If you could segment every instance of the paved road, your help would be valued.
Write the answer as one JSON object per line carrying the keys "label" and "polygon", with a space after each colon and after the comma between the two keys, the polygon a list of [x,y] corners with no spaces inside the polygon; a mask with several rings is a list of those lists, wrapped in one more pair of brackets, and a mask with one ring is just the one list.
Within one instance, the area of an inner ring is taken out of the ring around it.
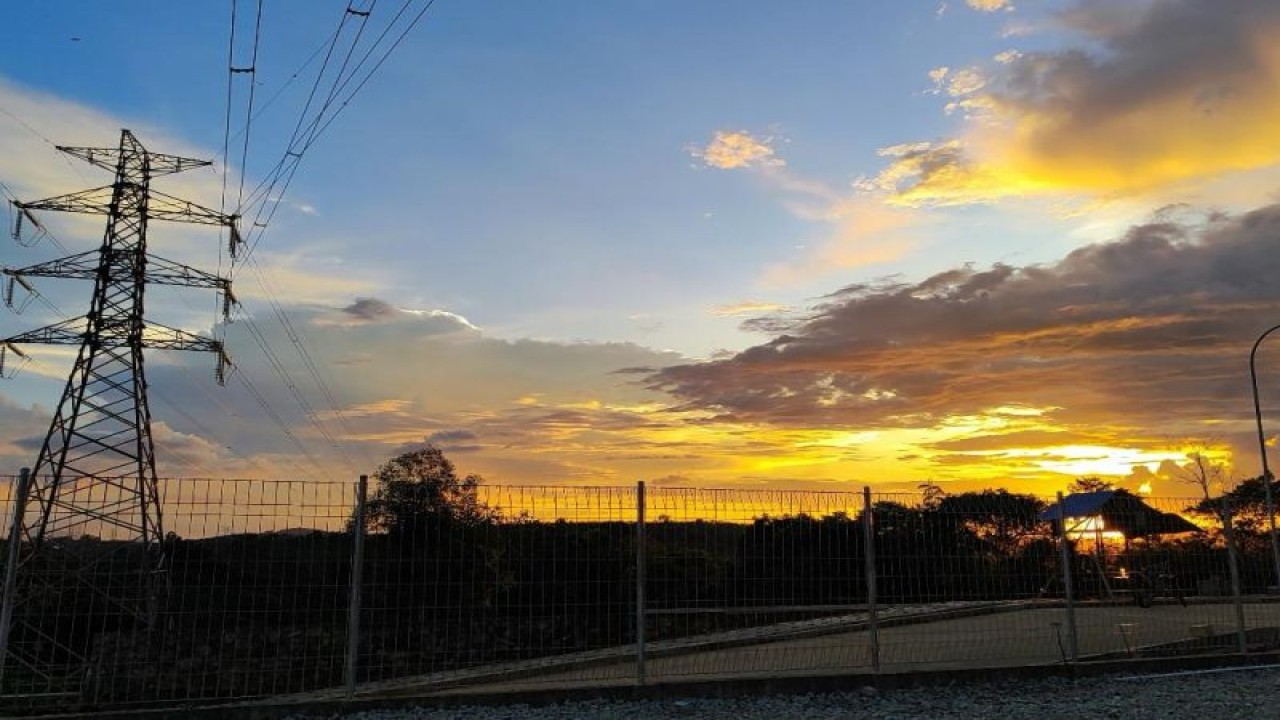
{"label": "paved road", "polygon": [[[887,672],[1049,664],[1061,662],[1065,651],[1065,609],[1028,607],[995,613],[881,628],[880,635],[881,670]],[[741,676],[799,675],[871,670],[869,635],[864,629],[814,637],[691,652],[648,659],[646,670],[650,683]],[[1231,633],[1235,628],[1235,609],[1230,603],[1183,606],[1173,604],[1143,609],[1135,606],[1082,606],[1077,610],[1078,646],[1081,657],[1120,652],[1212,634]],[[450,693],[497,692],[558,686],[608,685],[634,683],[636,667],[633,659],[603,665],[567,670],[548,669],[530,677],[482,683],[446,691]],[[1246,628],[1280,626],[1280,603],[1245,605]]]}

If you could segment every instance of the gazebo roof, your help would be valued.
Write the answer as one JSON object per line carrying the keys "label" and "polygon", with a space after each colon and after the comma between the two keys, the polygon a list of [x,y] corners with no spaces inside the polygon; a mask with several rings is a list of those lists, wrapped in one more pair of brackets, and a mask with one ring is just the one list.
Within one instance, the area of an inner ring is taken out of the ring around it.
{"label": "gazebo roof", "polygon": [[[1162,512],[1148,505],[1136,496],[1126,491],[1107,490],[1070,494],[1062,500],[1062,515],[1069,518],[1101,517],[1108,529],[1118,531],[1127,537],[1198,532],[1200,528],[1176,513]],[[1041,520],[1054,521],[1059,519],[1059,505],[1054,503],[1041,513]]]}

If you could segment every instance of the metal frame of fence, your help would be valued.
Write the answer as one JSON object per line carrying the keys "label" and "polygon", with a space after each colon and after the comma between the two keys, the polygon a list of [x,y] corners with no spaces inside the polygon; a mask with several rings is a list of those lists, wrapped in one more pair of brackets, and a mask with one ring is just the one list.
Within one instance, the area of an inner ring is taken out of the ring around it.
{"label": "metal frame of fence", "polygon": [[[447,492],[425,487],[397,494],[363,476],[356,482],[183,479],[160,482],[167,530],[163,601],[147,628],[111,613],[110,582],[94,589],[7,573],[5,592],[12,618],[0,617],[0,710],[53,710],[220,701],[292,694],[347,696],[434,691],[466,684],[481,688],[593,683],[657,683],[699,677],[867,672],[1054,664],[1209,653],[1244,653],[1280,647],[1280,603],[1271,602],[1266,522],[1260,517],[1195,512],[1198,500],[1129,498],[1094,517],[1072,517],[1063,498],[1040,498],[997,491],[929,498],[878,493],[677,488],[640,482],[633,487],[481,486]],[[52,550],[120,547],[129,540],[83,535],[51,542]],[[1192,519],[1198,531],[1170,533],[1169,515]],[[11,568],[19,535],[0,525]],[[10,497],[4,523],[22,522]]]}

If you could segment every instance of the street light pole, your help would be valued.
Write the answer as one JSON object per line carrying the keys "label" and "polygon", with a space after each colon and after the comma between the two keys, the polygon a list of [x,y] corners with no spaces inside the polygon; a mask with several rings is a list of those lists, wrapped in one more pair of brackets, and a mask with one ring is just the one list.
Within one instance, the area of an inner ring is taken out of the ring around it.
{"label": "street light pole", "polygon": [[1277,533],[1275,507],[1272,489],[1272,474],[1269,467],[1265,437],[1263,428],[1261,407],[1256,369],[1256,354],[1263,340],[1273,332],[1280,329],[1280,325],[1276,325],[1263,332],[1254,343],[1250,353],[1250,373],[1258,442],[1263,473],[1262,478],[1269,531],[1275,583],[1280,589],[1280,544],[1277,540]]}

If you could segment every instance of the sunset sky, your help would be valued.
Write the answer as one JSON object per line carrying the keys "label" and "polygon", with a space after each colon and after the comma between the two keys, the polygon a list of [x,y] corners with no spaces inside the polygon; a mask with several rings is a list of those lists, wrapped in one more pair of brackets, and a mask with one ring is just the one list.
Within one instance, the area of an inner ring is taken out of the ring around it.
{"label": "sunset sky", "polygon": [[[162,475],[351,478],[424,441],[442,446],[461,468],[497,484],[616,484],[904,490],[930,480],[950,490],[997,486],[1048,493],[1083,475],[1109,475],[1126,487],[1177,496],[1196,492],[1173,476],[1190,451],[1208,452],[1236,481],[1259,473],[1248,373],[1248,350],[1261,331],[1280,323],[1280,4],[1272,0],[905,0],[901,2],[515,2],[439,0],[307,152],[265,228],[256,228],[252,260],[233,269],[244,317],[218,328],[214,297],[199,291],[156,291],[147,300],[152,320],[224,338],[238,367],[224,389],[213,382],[213,357],[153,352],[146,360]],[[153,151],[215,159],[216,166],[156,181],[157,190],[220,206],[229,54],[247,65],[257,1],[238,0],[237,44],[230,45],[230,3],[130,2],[23,3],[6,10],[0,54],[0,182],[23,201],[108,183],[108,174],[55,152],[51,144],[114,146],[128,127]],[[255,188],[281,159],[346,1],[264,0],[256,73],[232,75],[229,187]],[[33,462],[75,349],[23,346],[36,359],[0,385],[0,475]],[[75,281],[37,280],[44,301],[0,313],[0,338],[83,313],[91,287]],[[213,271],[233,272],[215,230],[154,223],[149,240],[154,252]],[[97,247],[101,219],[43,213],[40,218],[69,253]],[[1280,336],[1259,354],[1265,408],[1280,429]],[[0,259],[8,268],[36,264],[64,253],[29,234],[22,245],[4,237]],[[363,42],[389,24],[400,2],[376,3]],[[256,115],[241,168],[245,103],[253,76]]]}

